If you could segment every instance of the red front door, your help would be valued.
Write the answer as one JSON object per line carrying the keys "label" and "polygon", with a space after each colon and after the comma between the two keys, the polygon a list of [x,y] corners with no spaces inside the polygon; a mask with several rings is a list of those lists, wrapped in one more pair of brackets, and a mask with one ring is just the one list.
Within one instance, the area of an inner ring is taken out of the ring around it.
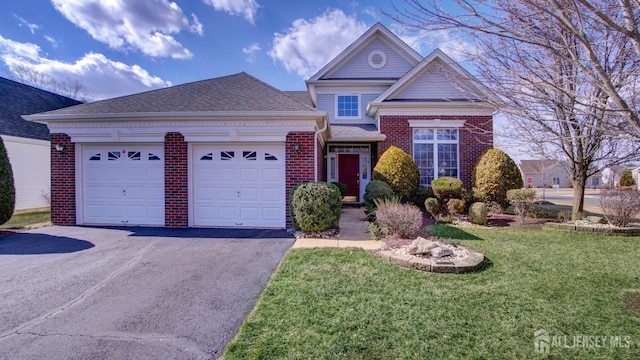
{"label": "red front door", "polygon": [[355,154],[338,154],[338,181],[347,185],[347,196],[354,196],[358,197],[360,192],[359,187],[359,155]]}

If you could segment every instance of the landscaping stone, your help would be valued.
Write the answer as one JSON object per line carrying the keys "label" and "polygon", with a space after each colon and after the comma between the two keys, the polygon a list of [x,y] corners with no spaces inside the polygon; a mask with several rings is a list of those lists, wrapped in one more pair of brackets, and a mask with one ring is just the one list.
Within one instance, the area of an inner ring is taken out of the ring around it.
{"label": "landscaping stone", "polygon": [[379,251],[378,255],[392,264],[422,271],[442,273],[463,273],[478,270],[482,265],[484,261],[484,255],[481,253],[462,246],[448,243],[435,239],[427,239],[419,237],[409,245],[401,247],[396,249]]}

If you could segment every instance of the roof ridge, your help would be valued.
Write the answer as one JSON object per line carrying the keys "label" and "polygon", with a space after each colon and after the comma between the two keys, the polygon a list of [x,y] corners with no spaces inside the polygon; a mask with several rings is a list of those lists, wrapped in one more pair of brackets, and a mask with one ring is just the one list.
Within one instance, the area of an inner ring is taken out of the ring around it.
{"label": "roof ridge", "polygon": [[253,80],[281,93],[290,99],[301,105],[305,106],[307,109],[315,111],[319,111],[319,110],[304,103],[300,101],[288,94],[284,91],[277,88],[253,76],[244,71],[243,71],[239,74],[244,74],[248,76],[253,79]]}

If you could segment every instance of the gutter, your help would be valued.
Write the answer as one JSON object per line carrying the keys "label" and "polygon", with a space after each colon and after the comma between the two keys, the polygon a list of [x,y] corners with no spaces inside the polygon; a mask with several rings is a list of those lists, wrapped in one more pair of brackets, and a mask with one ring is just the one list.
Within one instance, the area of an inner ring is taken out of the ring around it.
{"label": "gutter", "polygon": [[317,150],[318,138],[319,134],[327,130],[328,128],[328,121],[327,116],[323,116],[323,121],[324,125],[322,129],[317,130],[314,134],[314,182],[318,182],[318,169],[317,165],[318,157]]}

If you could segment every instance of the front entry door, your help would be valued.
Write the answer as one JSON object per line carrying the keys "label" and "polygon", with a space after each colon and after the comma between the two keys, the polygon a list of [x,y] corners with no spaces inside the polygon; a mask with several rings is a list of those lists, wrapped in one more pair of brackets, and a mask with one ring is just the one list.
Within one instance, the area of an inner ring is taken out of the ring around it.
{"label": "front entry door", "polygon": [[347,185],[347,196],[355,196],[357,198],[360,192],[359,185],[359,155],[357,154],[338,154],[338,181]]}

